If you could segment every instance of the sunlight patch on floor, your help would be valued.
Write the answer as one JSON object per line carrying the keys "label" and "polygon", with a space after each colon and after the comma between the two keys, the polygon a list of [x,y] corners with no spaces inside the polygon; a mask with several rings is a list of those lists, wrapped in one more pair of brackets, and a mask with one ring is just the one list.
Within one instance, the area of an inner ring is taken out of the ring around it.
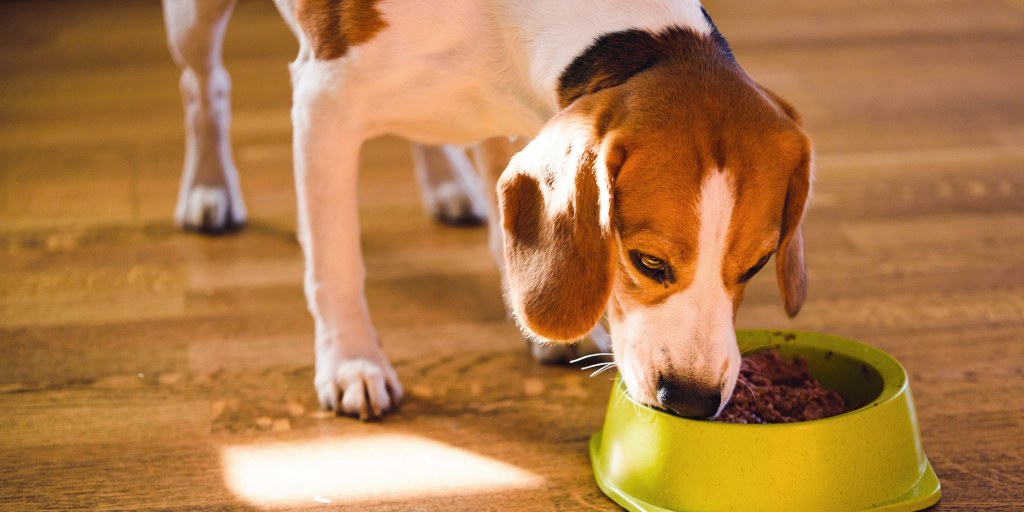
{"label": "sunlight patch on floor", "polygon": [[227,486],[238,496],[253,504],[266,506],[323,503],[347,503],[372,500],[405,499],[412,497],[434,497],[537,487],[543,483],[543,478],[524,469],[436,441],[410,435],[384,434],[346,439],[321,439],[265,444],[226,446],[221,450]]}

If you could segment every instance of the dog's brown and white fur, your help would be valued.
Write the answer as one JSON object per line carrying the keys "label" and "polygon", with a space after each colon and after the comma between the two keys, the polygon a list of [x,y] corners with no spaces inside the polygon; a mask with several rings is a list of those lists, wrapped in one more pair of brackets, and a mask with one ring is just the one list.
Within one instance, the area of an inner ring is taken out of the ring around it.
{"label": "dog's brown and white fur", "polygon": [[[366,305],[356,197],[357,158],[363,141],[380,133],[400,134],[423,144],[456,146],[415,146],[416,161],[428,204],[447,220],[487,219],[491,227],[491,245],[506,282],[508,299],[518,322],[529,336],[551,342],[606,338],[598,320],[605,315],[610,325],[612,351],[632,398],[688,416],[714,416],[730,397],[740,368],[733,324],[746,282],[773,255],[787,314],[796,315],[806,294],[801,221],[810,190],[812,149],[793,107],[747,77],[698,1],[423,0],[402,2],[366,0],[276,0],[278,8],[300,42],[299,57],[290,65],[293,87],[294,153],[300,239],[305,253],[305,293],[315,322],[316,388],[324,408],[371,418],[395,407],[403,390],[381,347]],[[244,223],[246,214],[228,141],[229,79],[220,59],[221,43],[234,0],[164,0],[171,53],[181,67],[187,138],[186,163],[175,219],[183,227],[216,232]]]}

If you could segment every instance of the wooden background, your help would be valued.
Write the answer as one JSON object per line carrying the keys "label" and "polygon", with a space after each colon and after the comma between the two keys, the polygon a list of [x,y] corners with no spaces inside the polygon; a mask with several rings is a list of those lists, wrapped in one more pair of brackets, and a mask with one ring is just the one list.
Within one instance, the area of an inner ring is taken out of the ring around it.
{"label": "wooden background", "polygon": [[[294,200],[290,166],[289,90],[286,66],[297,48],[269,1],[242,1],[227,34],[226,60],[235,84],[233,137],[252,222],[242,233],[214,239],[176,232],[170,222],[184,146],[176,69],[167,55],[158,2],[19,1],[0,2],[0,476],[0,509],[167,509],[344,506],[360,510],[614,510],[593,484],[586,452],[587,437],[600,425],[610,382],[575,369],[535,365],[504,313],[483,230],[438,227],[421,213],[406,144],[394,138],[377,139],[366,148],[360,188],[370,307],[387,349],[409,393],[401,411],[380,423],[364,424],[319,413],[312,387],[312,325],[302,299],[300,250],[294,239]],[[813,329],[865,340],[895,355],[910,371],[925,448],[944,486],[939,510],[1024,510],[1024,3],[1019,0],[710,1],[706,5],[749,73],[798,105],[817,144],[817,183],[806,228],[811,294],[797,320],[786,321],[769,272],[752,283],[739,317],[739,326]],[[448,460],[472,473],[452,480]]]}

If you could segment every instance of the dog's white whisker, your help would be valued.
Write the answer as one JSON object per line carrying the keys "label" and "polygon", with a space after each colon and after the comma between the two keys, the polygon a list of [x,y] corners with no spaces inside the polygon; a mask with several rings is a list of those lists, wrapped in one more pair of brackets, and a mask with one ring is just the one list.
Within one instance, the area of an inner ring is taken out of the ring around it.
{"label": "dog's white whisker", "polygon": [[758,345],[751,347],[749,347],[741,351],[741,356],[744,355],[748,354],[763,348],[771,347],[773,345],[771,344],[761,344],[763,345]]}
{"label": "dog's white whisker", "polygon": [[591,354],[585,355],[570,361],[570,364],[574,364],[580,361],[590,358],[600,356],[607,356],[611,357],[615,354],[611,353],[595,353]]}
{"label": "dog's white whisker", "polygon": [[612,363],[610,363],[599,369],[590,374],[590,378],[600,374],[607,370],[616,366],[618,366],[616,364]]}
{"label": "dog's white whisker", "polygon": [[586,370],[597,367],[601,366],[612,365],[617,364],[613,362],[601,362],[599,363],[591,364],[587,366],[579,368],[582,370]]}
{"label": "dog's white whisker", "polygon": [[738,381],[743,384],[744,384],[753,397],[755,404],[755,408],[756,408],[758,404],[757,395],[749,384],[743,381]]}
{"label": "dog's white whisker", "polygon": [[628,389],[625,385],[624,381],[620,380],[619,383],[620,391],[618,400],[621,402],[628,400]]}

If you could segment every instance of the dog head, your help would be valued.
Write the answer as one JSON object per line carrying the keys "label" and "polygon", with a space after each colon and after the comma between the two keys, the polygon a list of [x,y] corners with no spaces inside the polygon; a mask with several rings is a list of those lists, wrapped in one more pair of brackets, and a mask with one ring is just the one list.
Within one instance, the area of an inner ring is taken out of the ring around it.
{"label": "dog head", "polygon": [[636,400],[686,416],[707,417],[716,415],[731,396],[741,366],[733,325],[747,282],[775,255],[777,279],[787,314],[798,313],[807,292],[801,223],[810,188],[812,148],[791,105],[755,83],[729,59],[700,55],[694,58],[669,59],[578,95],[511,162],[498,183],[510,301],[522,328],[543,340],[572,341],[585,335],[607,311],[614,354],[629,394]]}

